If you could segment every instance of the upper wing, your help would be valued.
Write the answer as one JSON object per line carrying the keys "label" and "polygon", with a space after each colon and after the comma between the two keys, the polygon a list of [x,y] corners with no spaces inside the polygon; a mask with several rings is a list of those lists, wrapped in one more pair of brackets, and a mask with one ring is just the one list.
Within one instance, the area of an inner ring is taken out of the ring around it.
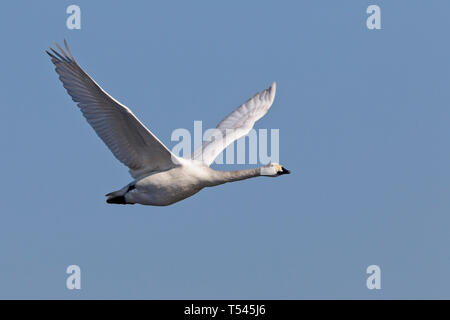
{"label": "upper wing", "polygon": [[196,160],[202,160],[205,164],[210,165],[219,154],[230,144],[234,141],[248,134],[253,127],[255,122],[265,115],[271,106],[274,100],[276,89],[276,84],[274,81],[269,89],[265,89],[262,93],[258,93],[227,116],[223,121],[219,123],[216,129],[208,140],[203,143],[202,147],[194,151],[191,157]]}
{"label": "upper wing", "polygon": [[144,173],[156,170],[166,170],[177,165],[177,157],[171,153],[169,149],[137,119],[130,109],[120,103],[108,94],[77,64],[70,51],[66,42],[64,40],[67,53],[56,43],[60,53],[50,48],[53,53],[47,51],[64,86],[71,97],[77,103],[85,118],[119,161],[126,165],[130,170],[131,175],[136,178]]}

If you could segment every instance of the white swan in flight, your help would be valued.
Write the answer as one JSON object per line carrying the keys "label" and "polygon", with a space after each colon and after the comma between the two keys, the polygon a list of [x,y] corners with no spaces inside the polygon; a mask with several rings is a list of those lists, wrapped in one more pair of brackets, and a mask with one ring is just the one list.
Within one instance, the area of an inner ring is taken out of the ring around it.
{"label": "white swan in flight", "polygon": [[50,47],[51,52],[47,51],[64,86],[69,94],[76,103],[89,123],[118,160],[128,167],[130,173],[134,180],[122,189],[107,194],[107,203],[122,204],[136,204],[163,206],[172,204],[195,194],[205,187],[210,187],[230,182],[261,176],[275,177],[291,172],[278,164],[270,164],[260,168],[232,171],[219,171],[211,169],[210,165],[219,154],[233,141],[249,133],[256,121],[266,114],[274,100],[276,88],[275,81],[270,88],[254,96],[227,116],[217,127],[214,139],[204,142],[201,148],[193,153],[190,160],[175,156],[150,130],[149,131],[129,109],[120,103],[103,90],[76,62],[65,40],[66,51],[56,43],[59,52]]}

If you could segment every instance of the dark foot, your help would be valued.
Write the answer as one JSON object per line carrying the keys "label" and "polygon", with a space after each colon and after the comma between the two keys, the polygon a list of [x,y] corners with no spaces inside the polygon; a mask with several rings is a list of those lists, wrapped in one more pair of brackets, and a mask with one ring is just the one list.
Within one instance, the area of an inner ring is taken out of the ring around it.
{"label": "dark foot", "polygon": [[108,198],[106,201],[107,203],[114,204],[127,204],[124,196],[115,196],[117,197]]}

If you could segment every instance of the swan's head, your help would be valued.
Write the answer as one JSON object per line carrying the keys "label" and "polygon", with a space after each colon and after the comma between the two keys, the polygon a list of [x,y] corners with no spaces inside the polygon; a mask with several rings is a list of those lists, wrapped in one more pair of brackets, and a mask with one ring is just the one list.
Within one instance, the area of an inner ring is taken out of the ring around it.
{"label": "swan's head", "polygon": [[261,168],[261,175],[269,176],[274,177],[279,176],[285,174],[290,174],[290,171],[285,168],[281,165],[277,163],[271,163]]}

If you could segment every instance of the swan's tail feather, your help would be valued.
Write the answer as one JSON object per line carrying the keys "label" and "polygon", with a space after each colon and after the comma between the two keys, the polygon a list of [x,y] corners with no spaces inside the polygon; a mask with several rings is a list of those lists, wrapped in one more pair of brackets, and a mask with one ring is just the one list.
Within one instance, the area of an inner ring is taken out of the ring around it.
{"label": "swan's tail feather", "polygon": [[122,195],[122,196],[127,192],[125,191],[124,193],[123,189],[120,190],[111,192],[105,195],[107,197],[113,197]]}

